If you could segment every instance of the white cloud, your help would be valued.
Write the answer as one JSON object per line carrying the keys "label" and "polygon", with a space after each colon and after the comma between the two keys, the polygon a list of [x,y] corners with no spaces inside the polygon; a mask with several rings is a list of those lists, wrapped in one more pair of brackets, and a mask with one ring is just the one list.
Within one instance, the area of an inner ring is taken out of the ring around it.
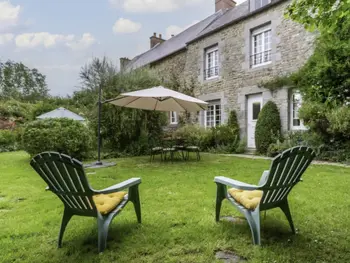
{"label": "white cloud", "polygon": [[0,30],[5,30],[18,24],[19,16],[21,8],[20,5],[15,6],[13,5],[8,1],[0,1]]}
{"label": "white cloud", "polygon": [[141,29],[142,25],[140,23],[134,22],[128,19],[120,18],[115,23],[113,27],[113,32],[116,33],[133,33],[137,32]]}
{"label": "white cloud", "polygon": [[46,32],[40,32],[36,33],[27,33],[21,34],[16,36],[15,41],[17,48],[35,48],[40,47],[51,48],[58,45],[65,45],[73,49],[83,49],[88,47],[92,45],[95,41],[94,37],[89,33],[84,33],[82,37],[79,39],[73,34],[66,35],[58,34],[53,34]]}
{"label": "white cloud", "polygon": [[6,44],[7,43],[13,40],[14,36],[14,35],[9,33],[7,34],[0,34],[0,45]]}
{"label": "white cloud", "polygon": [[202,3],[206,0],[109,0],[112,6],[118,8],[122,8],[129,12],[170,12],[178,9],[186,5],[190,5]]}
{"label": "white cloud", "polygon": [[92,34],[88,33],[84,33],[81,38],[75,41],[71,42],[67,42],[66,45],[74,50],[84,49],[88,48],[96,42],[96,40],[93,36]]}
{"label": "white cloud", "polygon": [[194,21],[190,24],[183,27],[182,27],[175,25],[171,25],[166,28],[166,36],[167,38],[171,38],[172,35],[176,35],[180,33],[190,27],[199,22],[200,21],[196,20]]}

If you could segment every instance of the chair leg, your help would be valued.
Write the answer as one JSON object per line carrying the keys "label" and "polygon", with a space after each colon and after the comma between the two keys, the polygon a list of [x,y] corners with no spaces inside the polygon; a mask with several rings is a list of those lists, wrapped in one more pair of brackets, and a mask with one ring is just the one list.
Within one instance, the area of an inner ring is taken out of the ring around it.
{"label": "chair leg", "polygon": [[290,211],[289,205],[287,200],[283,202],[280,206],[281,210],[283,211],[286,216],[289,223],[292,231],[294,235],[296,232],[295,233],[295,229],[292,218]]}
{"label": "chair leg", "polygon": [[260,213],[259,209],[254,210],[256,211],[250,212],[252,211],[247,211],[245,214],[246,217],[250,227],[253,239],[254,246],[255,245],[261,245],[260,222]]}
{"label": "chair leg", "polygon": [[135,211],[137,217],[138,223],[141,223],[141,208],[139,194],[138,185],[136,185],[129,188],[129,200],[133,203]]}
{"label": "chair leg", "polygon": [[73,215],[66,209],[65,208],[64,213],[62,218],[61,227],[59,232],[58,243],[58,244],[59,249],[62,245],[63,234],[64,234],[66,227],[68,223],[72,217]]}
{"label": "chair leg", "polygon": [[101,253],[104,251],[107,245],[107,241],[108,233],[109,226],[112,220],[112,218],[105,218],[100,215],[99,215],[97,219],[98,223],[98,252]]}
{"label": "chair leg", "polygon": [[217,187],[216,204],[216,221],[217,223],[220,219],[220,214],[222,202],[226,197],[226,186],[222,184],[218,183],[217,182]]}

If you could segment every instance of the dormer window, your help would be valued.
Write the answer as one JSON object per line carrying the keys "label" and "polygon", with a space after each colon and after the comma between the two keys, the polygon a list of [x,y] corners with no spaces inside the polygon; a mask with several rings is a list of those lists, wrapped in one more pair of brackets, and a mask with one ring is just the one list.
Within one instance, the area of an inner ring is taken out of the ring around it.
{"label": "dormer window", "polygon": [[271,0],[254,0],[255,2],[255,9],[258,9],[264,6],[269,4],[270,2],[271,4]]}

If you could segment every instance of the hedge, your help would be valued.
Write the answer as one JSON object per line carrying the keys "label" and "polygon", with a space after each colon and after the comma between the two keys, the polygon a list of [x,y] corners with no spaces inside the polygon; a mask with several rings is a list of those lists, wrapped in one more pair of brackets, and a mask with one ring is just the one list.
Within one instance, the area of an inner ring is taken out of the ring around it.
{"label": "hedge", "polygon": [[31,155],[34,155],[46,151],[53,151],[67,154],[80,160],[88,157],[88,153],[90,149],[92,140],[91,139],[91,135],[88,128],[83,124],[77,121],[65,118],[55,119],[37,120],[29,123],[25,126],[22,137],[23,149]]}

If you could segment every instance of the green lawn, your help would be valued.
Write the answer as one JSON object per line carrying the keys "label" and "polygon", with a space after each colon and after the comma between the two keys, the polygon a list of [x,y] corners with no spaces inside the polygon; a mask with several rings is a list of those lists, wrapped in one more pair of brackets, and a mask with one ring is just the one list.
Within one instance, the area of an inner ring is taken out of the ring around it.
{"label": "green lawn", "polygon": [[[252,262],[350,262],[350,169],[330,166],[311,166],[303,176],[304,182],[298,185],[289,197],[294,222],[299,232],[296,236],[291,235],[288,223],[281,211],[276,209],[268,211],[266,219],[262,221],[262,247],[253,246],[250,231],[246,222],[234,223],[223,221],[216,223],[214,218],[216,186],[213,181],[214,176],[222,175],[252,183],[257,183],[263,170],[269,168],[269,161],[244,159],[211,155],[204,155],[201,162],[173,163],[149,163],[148,158],[117,159],[117,167],[98,170],[90,170],[89,180],[94,188],[100,189],[132,177],[141,177],[143,181],[140,187],[143,223],[138,226],[132,204],[128,205],[122,213],[114,219],[110,229],[107,250],[99,256],[97,250],[97,226],[94,218],[74,217],[67,228],[61,249],[56,248],[57,239],[63,207],[62,203],[53,193],[43,191],[46,186],[42,180],[32,169],[29,164],[29,156],[22,152],[0,154],[0,262],[168,262],[215,262],[215,251],[220,250],[232,251]],[[225,201],[223,205],[222,216],[239,216],[238,212]]]}

